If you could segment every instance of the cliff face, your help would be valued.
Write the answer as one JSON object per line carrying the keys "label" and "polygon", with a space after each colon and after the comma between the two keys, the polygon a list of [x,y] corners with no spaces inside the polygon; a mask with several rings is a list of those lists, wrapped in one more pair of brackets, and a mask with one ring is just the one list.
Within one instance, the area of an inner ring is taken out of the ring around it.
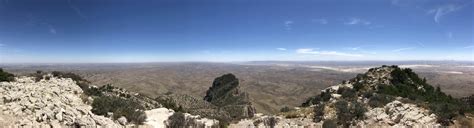
{"label": "cliff face", "polygon": [[228,112],[231,118],[237,119],[253,117],[255,113],[255,109],[250,102],[248,93],[241,92],[239,86],[239,80],[232,74],[226,74],[222,76],[215,79],[212,85],[206,93],[204,100],[209,102],[214,105]]}

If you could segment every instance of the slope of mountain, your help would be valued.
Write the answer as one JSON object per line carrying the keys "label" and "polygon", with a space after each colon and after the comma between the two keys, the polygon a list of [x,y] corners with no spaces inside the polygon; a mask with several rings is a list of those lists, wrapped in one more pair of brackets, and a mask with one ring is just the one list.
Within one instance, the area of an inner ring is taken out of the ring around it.
{"label": "slope of mountain", "polygon": [[383,67],[369,69],[367,73],[358,75],[354,78],[341,84],[333,86],[323,90],[320,95],[311,98],[304,103],[303,106],[315,106],[315,121],[337,120],[338,124],[347,126],[351,125],[376,124],[395,126],[432,125],[453,125],[454,117],[464,114],[464,107],[460,101],[442,92],[439,87],[436,88],[426,83],[426,80],[421,78],[409,68],[402,69],[396,66],[381,66]]}
{"label": "slope of mountain", "polygon": [[323,89],[319,95],[310,98],[302,104],[302,108],[289,109],[275,116],[257,116],[251,119],[247,119],[231,125],[231,127],[253,126],[258,127],[288,127],[292,126],[319,127],[334,127],[339,126],[348,127],[353,126],[372,127],[437,127],[454,125],[457,127],[472,127],[473,118],[471,117],[472,111],[468,105],[442,92],[439,87],[436,88],[428,84],[425,79],[421,78],[409,68],[402,69],[396,66],[383,66],[381,67],[369,69],[365,74],[360,74],[354,78],[336,85]]}

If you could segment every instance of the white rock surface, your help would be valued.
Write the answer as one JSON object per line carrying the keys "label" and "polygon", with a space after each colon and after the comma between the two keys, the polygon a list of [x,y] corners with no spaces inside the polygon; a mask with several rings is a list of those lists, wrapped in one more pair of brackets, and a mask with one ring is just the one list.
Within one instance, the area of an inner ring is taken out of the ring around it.
{"label": "white rock surface", "polygon": [[431,113],[426,109],[418,107],[413,104],[403,103],[397,100],[395,100],[380,108],[374,108],[365,113],[367,120],[363,121],[367,124],[379,123],[383,124],[387,124],[393,126],[415,126],[419,125],[430,126],[440,126],[436,122],[436,115]]}
{"label": "white rock surface", "polygon": [[22,126],[26,127],[37,126],[65,126],[78,125],[88,127],[104,126],[107,127],[122,127],[110,119],[100,116],[95,115],[90,111],[92,107],[84,103],[80,97],[83,95],[82,91],[79,87],[73,80],[69,79],[51,77],[51,80],[42,80],[36,83],[32,77],[21,77],[17,78],[15,82],[0,82],[0,120],[12,120],[8,122],[4,122],[0,121],[0,126],[8,126],[15,127]]}
{"label": "white rock surface", "polygon": [[230,124],[229,128],[270,128],[271,126],[270,127],[271,118],[273,118],[275,122],[274,127],[277,128],[320,128],[322,127],[322,123],[316,123],[311,120],[313,119],[305,118],[286,118],[279,116],[257,116],[251,119],[244,119],[236,123],[232,124]]}
{"label": "white rock surface", "polygon": [[[144,123],[151,126],[155,128],[166,128],[168,119],[171,116],[175,113],[173,110],[165,108],[156,108],[158,109],[154,109],[145,111],[147,118],[145,122]],[[199,126],[203,126],[207,128],[209,128],[219,123],[219,121],[212,119],[202,118],[199,116],[188,114],[189,113],[184,113],[184,114],[187,119],[192,118],[190,119],[194,119],[195,122],[199,124]]]}

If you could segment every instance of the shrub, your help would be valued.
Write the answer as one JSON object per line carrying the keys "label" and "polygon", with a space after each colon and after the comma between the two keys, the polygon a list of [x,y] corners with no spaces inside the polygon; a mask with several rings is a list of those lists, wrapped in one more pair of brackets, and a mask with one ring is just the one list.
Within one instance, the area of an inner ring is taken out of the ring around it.
{"label": "shrub", "polygon": [[364,114],[367,110],[361,103],[354,101],[349,103],[349,102],[342,100],[335,103],[336,111],[337,115],[337,119],[338,123],[346,127],[350,126],[354,120],[361,120],[365,119]]}
{"label": "shrub", "polygon": [[126,117],[128,121],[133,122],[137,124],[141,124],[145,121],[146,117],[145,113],[143,111],[144,109],[139,103],[129,99],[123,99],[118,97],[112,96],[100,96],[96,98],[95,98],[92,104],[92,112],[98,115],[106,115],[108,111],[109,112],[113,112],[113,116],[115,120],[116,119],[122,116]]}
{"label": "shrub", "polygon": [[87,82],[88,82],[88,81],[84,79],[80,76],[76,74],[70,72],[66,73],[57,71],[53,71],[52,74],[54,77],[65,78],[70,78],[75,81],[78,82],[82,81]]}
{"label": "shrub", "polygon": [[336,111],[337,115],[337,120],[338,124],[340,124],[344,126],[349,126],[350,124],[351,119],[350,114],[350,110],[349,110],[347,101],[341,100],[339,102],[338,100],[335,104]]}
{"label": "shrub", "polygon": [[185,128],[186,124],[186,119],[184,114],[180,112],[176,112],[168,118],[168,127],[171,128]]}
{"label": "shrub", "polygon": [[271,128],[274,128],[278,121],[278,119],[272,116],[273,117],[268,117],[264,122],[265,126],[267,126]]}
{"label": "shrub", "polygon": [[331,120],[325,120],[322,125],[323,128],[337,128],[337,126],[338,126],[336,121],[329,119]]}
{"label": "shrub", "polygon": [[368,110],[363,106],[364,105],[358,102],[352,102],[351,104],[352,108],[351,106],[351,112],[355,119],[359,120],[363,120],[365,117],[364,113]]}
{"label": "shrub", "polygon": [[368,101],[369,106],[374,107],[382,107],[386,105],[388,103],[394,100],[393,99],[391,96],[390,96],[383,94],[377,94],[373,95],[373,96],[369,98],[369,103]]}
{"label": "shrub", "polygon": [[364,88],[364,85],[363,84],[359,82],[355,82],[353,85],[354,90],[357,91],[358,91]]}
{"label": "shrub", "polygon": [[324,106],[326,105],[322,104],[319,104],[315,106],[313,110],[314,114],[313,121],[315,122],[319,122],[323,120],[324,112]]}
{"label": "shrub", "polygon": [[6,72],[1,68],[0,69],[0,82],[6,81],[7,82],[14,81],[14,75],[10,73]]}
{"label": "shrub", "polygon": [[183,107],[179,105],[174,101],[173,100],[172,98],[161,97],[157,97],[159,98],[154,99],[166,108],[171,109],[177,112],[183,112],[185,111]]}
{"label": "shrub", "polygon": [[282,108],[281,107],[280,112],[288,112],[292,110],[287,106],[286,106]]}
{"label": "shrub", "polygon": [[356,92],[352,89],[345,87],[338,89],[337,93],[342,95],[342,98],[352,98],[352,99],[357,97],[356,94]]}

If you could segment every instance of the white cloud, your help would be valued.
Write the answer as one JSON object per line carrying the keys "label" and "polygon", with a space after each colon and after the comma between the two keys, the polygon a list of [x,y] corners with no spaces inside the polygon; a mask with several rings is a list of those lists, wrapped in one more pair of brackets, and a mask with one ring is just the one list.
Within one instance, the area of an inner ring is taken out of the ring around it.
{"label": "white cloud", "polygon": [[275,48],[278,50],[282,51],[286,51],[288,49],[284,48]]}
{"label": "white cloud", "polygon": [[363,25],[369,25],[372,23],[369,21],[357,18],[352,18],[350,19],[343,24],[350,25],[360,25],[358,24]]}
{"label": "white cloud", "polygon": [[415,49],[415,47],[405,47],[407,48],[402,48],[391,50],[394,52],[399,52],[409,50]]}
{"label": "white cloud", "polygon": [[446,5],[444,6],[438,7],[434,9],[429,10],[428,13],[430,14],[434,14],[434,18],[433,16],[435,22],[438,23],[439,23],[442,17],[450,13],[460,10],[462,7],[458,5]]}
{"label": "white cloud", "polygon": [[301,48],[303,49],[298,49],[297,48],[296,53],[300,54],[304,54],[321,55],[337,56],[341,56],[356,57],[361,57],[364,55],[358,54],[345,53],[334,51],[316,51],[315,49],[307,48]]}
{"label": "white cloud", "polygon": [[321,24],[328,24],[328,20],[323,18],[324,19],[313,19],[312,22],[315,22]]}
{"label": "white cloud", "polygon": [[359,47],[351,47],[347,48],[347,49],[356,51],[361,49],[360,45]]}
{"label": "white cloud", "polygon": [[464,47],[465,48],[474,48],[474,45],[472,45]]}
{"label": "white cloud", "polygon": [[284,24],[287,30],[291,30],[292,29],[292,25],[294,22],[290,20],[286,21],[285,20]]}

